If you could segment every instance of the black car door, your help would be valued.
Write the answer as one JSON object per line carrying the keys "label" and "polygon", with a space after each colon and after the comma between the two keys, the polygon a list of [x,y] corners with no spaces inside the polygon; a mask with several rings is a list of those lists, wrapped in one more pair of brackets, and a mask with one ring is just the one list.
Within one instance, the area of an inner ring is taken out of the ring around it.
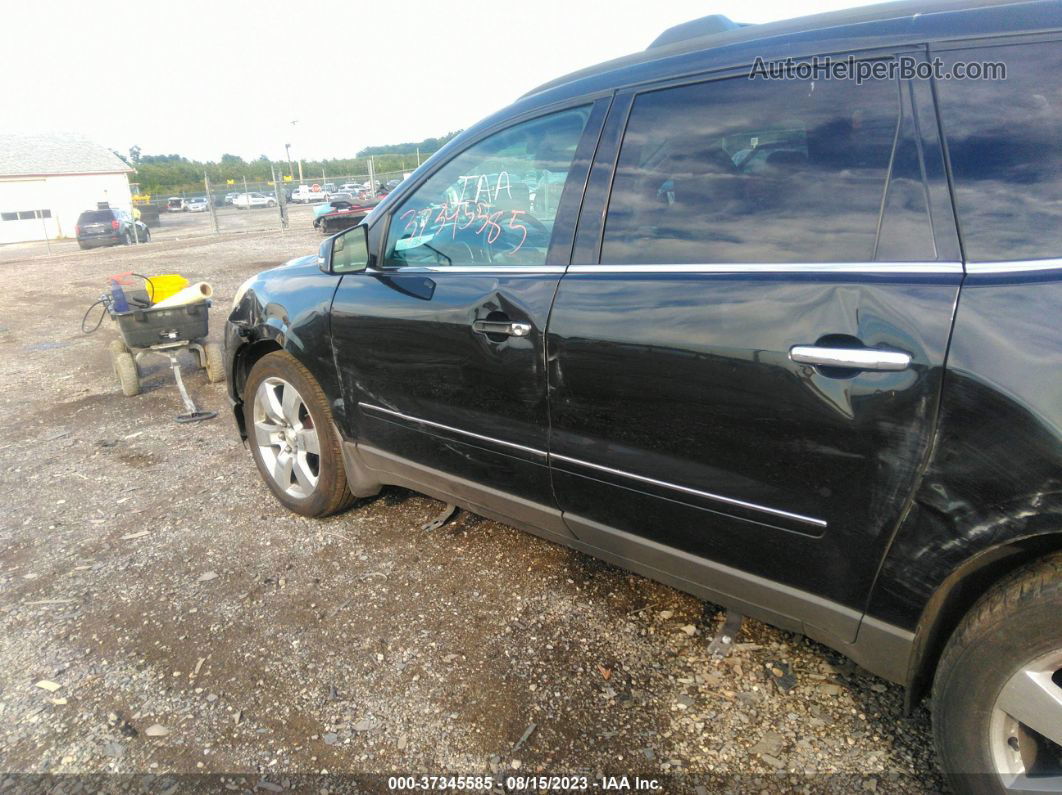
{"label": "black car door", "polygon": [[548,431],[544,337],[549,309],[570,254],[574,222],[605,106],[588,103],[515,122],[480,137],[436,169],[378,222],[386,224],[376,268],[343,276],[332,305],[332,341],[347,404],[348,434],[357,440],[363,458],[415,488],[436,494],[441,487],[484,513],[567,536],[552,498],[546,456]]}
{"label": "black car door", "polygon": [[853,640],[877,565],[930,446],[952,316],[962,272],[928,85],[885,80],[751,80],[743,75],[629,92],[615,101],[601,140],[623,137],[614,170],[610,152],[598,156],[581,216],[572,266],[559,287],[549,326],[551,461],[556,494],[569,528],[585,543],[704,594],[727,594],[742,603],[812,620],[836,639]]}

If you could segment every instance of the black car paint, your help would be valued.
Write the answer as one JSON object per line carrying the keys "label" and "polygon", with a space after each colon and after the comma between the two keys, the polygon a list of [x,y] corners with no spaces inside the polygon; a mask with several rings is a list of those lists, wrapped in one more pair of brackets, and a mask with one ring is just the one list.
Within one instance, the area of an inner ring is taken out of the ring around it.
{"label": "black car paint", "polygon": [[[642,483],[565,461],[553,464],[555,489],[562,510],[821,595],[849,607],[862,609],[882,551],[929,450],[959,276],[844,278],[826,275],[793,280],[792,275],[660,274],[604,275],[578,274],[564,277],[550,322],[551,453],[826,522],[825,526]],[[865,372],[836,376],[791,361],[787,354],[794,341],[814,342],[826,332],[846,336],[865,345],[913,353],[913,367],[900,373]]]}
{"label": "black car paint", "polygon": [[[729,510],[711,538],[690,536],[691,515],[708,517],[719,505],[687,505],[656,489],[582,471],[577,486],[566,466],[547,467],[500,449],[378,413],[368,421],[343,393],[417,412],[479,382],[485,360],[520,362],[519,351],[483,347],[478,360],[442,350],[481,306],[465,298],[492,294],[488,274],[466,294],[457,285],[425,287],[423,275],[370,271],[341,277],[350,288],[332,308],[340,276],[321,273],[312,258],[260,275],[232,316],[226,336],[234,359],[264,340],[291,352],[321,381],[345,437],[399,447],[405,456],[535,501],[550,500],[550,480],[560,502],[696,553],[700,552],[845,606],[855,623],[816,635],[849,654],[872,627],[886,627],[906,660],[868,667],[894,679],[918,685],[950,625],[942,616],[955,594],[981,587],[972,572],[1062,545],[1062,410],[1057,377],[1062,356],[1057,320],[1062,287],[1057,270],[1023,275],[961,275],[917,279],[867,276],[847,284],[824,276],[779,285],[769,276],[737,280],[717,276],[673,281],[669,288],[726,284],[744,301],[775,292],[780,301],[821,301],[834,290],[849,289],[886,310],[873,339],[916,354],[916,370],[901,377],[866,374],[846,381],[803,371],[782,358],[777,339],[756,345],[722,334],[690,344],[700,329],[679,326],[639,346],[604,319],[594,328],[601,277],[564,276],[547,327],[540,297],[523,308],[545,340],[543,355],[553,417],[537,431],[531,426],[544,409],[534,398],[516,410],[521,423],[480,424],[484,416],[513,417],[512,401],[488,388],[479,396],[486,410],[451,406],[453,424],[503,439],[562,445],[571,457],[601,461],[626,471],[663,466],[662,479],[682,482],[692,476],[665,458],[642,463],[632,450],[661,443],[677,410],[721,402],[737,414],[738,425],[714,437],[729,456],[733,487],[753,501],[831,513],[840,527],[821,534]],[[371,251],[379,253],[389,212],[437,167],[478,137],[518,117],[610,95],[617,84],[630,85],[733,70],[761,55],[779,57],[882,48],[924,51],[926,43],[1058,30],[1062,24],[1058,3],[974,4],[929,13],[797,31],[758,40],[755,30],[739,31],[713,49],[641,55],[546,86],[456,137],[405,181],[366,218]],[[572,262],[596,261],[603,200],[623,123],[609,117],[582,202]],[[767,460],[741,442],[744,435],[768,444],[779,428],[761,424],[739,395],[765,392],[795,399],[782,432],[793,433],[803,415],[839,443],[829,450],[817,439],[796,437],[781,460]],[[889,482],[862,504],[853,492],[829,509],[815,503],[814,491],[843,484],[853,460],[870,467],[871,447],[863,432],[878,440]],[[408,344],[403,360],[420,344],[441,354],[429,371],[387,374],[386,390],[347,366],[341,351],[365,345],[361,361],[380,375],[395,340]],[[669,286],[627,276],[609,281],[618,305],[627,306]],[[639,403],[620,423],[585,401],[595,387]],[[369,336],[350,335],[330,337],[329,307],[340,317],[362,314]],[[930,308],[929,327],[897,321],[898,304]],[[437,335],[426,339],[423,324],[404,326],[388,307],[411,306]],[[685,384],[676,369],[701,361],[704,373]],[[240,363],[229,390],[239,412]],[[867,343],[865,327],[855,320],[845,331]],[[798,332],[812,342],[823,330],[811,322]],[[627,373],[602,366],[621,357]],[[748,355],[752,349],[771,353],[766,363]],[[629,106],[629,97],[616,96],[612,108]],[[585,432],[567,434],[573,416]],[[623,434],[634,440],[624,459]]]}
{"label": "black car paint", "polygon": [[[330,308],[339,277],[321,272],[315,254],[294,259],[279,267],[264,272],[257,277],[231,315],[225,329],[225,352],[229,394],[235,405],[241,401],[243,384],[253,360],[250,349],[257,345],[262,350],[284,349],[312,372],[327,395],[341,395],[337,371],[331,349]],[[332,407],[338,422],[343,423],[344,402],[337,400]],[[243,429],[243,415],[237,410],[237,420]]]}

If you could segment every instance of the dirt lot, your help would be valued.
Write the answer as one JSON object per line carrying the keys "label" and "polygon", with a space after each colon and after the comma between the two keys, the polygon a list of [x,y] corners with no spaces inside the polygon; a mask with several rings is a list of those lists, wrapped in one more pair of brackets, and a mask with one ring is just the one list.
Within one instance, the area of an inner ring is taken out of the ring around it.
{"label": "dirt lot", "polygon": [[[111,373],[106,349],[114,330],[82,336],[78,321],[113,272],[179,272],[215,285],[212,335],[217,339],[236,286],[252,273],[317,246],[307,221],[294,232],[155,242],[147,245],[26,260],[2,251],[0,432],[0,770],[10,773],[157,774],[167,786],[179,774],[228,773],[231,787],[385,789],[386,779],[294,778],[299,775],[573,773],[659,776],[667,792],[814,790],[939,791],[926,710],[904,718],[901,689],[870,676],[815,642],[748,621],[735,653],[722,662],[710,660],[706,646],[723,616],[688,596],[467,512],[434,532],[418,529],[442,507],[434,500],[394,488],[329,521],[311,521],[284,512],[260,482],[249,453],[237,441],[222,384],[210,385],[188,358],[184,377],[197,404],[220,413],[214,421],[185,427],[172,421],[181,408],[168,368],[152,367],[140,397],[122,398]],[[791,665],[797,685],[783,693],[764,671],[768,663]]]}

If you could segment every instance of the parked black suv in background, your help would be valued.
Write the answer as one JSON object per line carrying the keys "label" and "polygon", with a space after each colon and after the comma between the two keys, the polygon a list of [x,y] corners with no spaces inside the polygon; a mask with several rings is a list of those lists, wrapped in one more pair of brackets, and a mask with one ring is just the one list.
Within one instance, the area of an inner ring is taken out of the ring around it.
{"label": "parked black suv in background", "polygon": [[[978,792],[1062,788],[1062,4],[952,2],[899,3],[755,27],[710,18],[667,31],[649,50],[555,80],[453,139],[358,225],[325,241],[318,254],[258,275],[240,287],[226,331],[230,388],[238,422],[265,481],[282,503],[307,516],[331,514],[394,483],[503,521],[827,644],[885,678],[905,684],[912,704],[931,694],[939,758],[957,790]],[[868,73],[866,79],[749,79],[758,60],[803,63],[828,54]],[[970,63],[1004,63],[1007,79],[945,79]],[[901,62],[944,70],[919,76],[891,69]]]}
{"label": "parked black suv in background", "polygon": [[110,208],[84,211],[78,217],[76,228],[76,235],[80,248],[84,249],[102,246],[119,245],[128,245],[136,243],[145,243],[150,241],[150,232],[146,224],[133,218],[123,210]]}

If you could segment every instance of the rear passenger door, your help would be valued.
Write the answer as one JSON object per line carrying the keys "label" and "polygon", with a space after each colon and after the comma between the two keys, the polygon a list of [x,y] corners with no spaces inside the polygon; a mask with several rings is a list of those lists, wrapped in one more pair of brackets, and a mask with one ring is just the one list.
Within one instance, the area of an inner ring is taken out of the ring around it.
{"label": "rear passenger door", "polygon": [[657,85],[618,97],[601,139],[618,141],[618,152],[599,152],[578,230],[574,260],[558,290],[549,327],[551,466],[555,491],[569,528],[584,542],[700,592],[770,609],[766,617],[799,616],[792,625],[818,635],[853,640],[874,572],[929,448],[952,316],[962,272],[929,86],[892,80],[749,80],[747,73],[708,81]]}

